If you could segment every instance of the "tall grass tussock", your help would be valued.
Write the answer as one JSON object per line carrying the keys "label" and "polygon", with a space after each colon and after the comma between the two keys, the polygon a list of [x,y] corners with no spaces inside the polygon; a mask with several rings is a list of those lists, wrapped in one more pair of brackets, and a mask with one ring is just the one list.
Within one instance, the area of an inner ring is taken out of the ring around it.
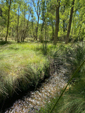
{"label": "tall grass tussock", "polygon": [[[62,54],[64,61],[63,59],[64,64],[65,62],[69,62],[71,64],[70,67],[71,72],[70,75],[72,74],[72,76],[70,76],[68,77],[70,82],[69,83],[71,84],[67,84],[71,87],[66,88],[67,86],[65,87],[66,89],[61,90],[61,92],[60,96],[58,95],[57,95],[50,100],[52,102],[48,103],[47,104],[47,105],[38,112],[41,113],[84,113],[85,111],[85,46],[80,46],[79,44],[73,49],[68,47],[68,48],[64,46],[62,49],[64,50],[63,54]],[[58,56],[58,51],[54,54],[56,59]],[[75,71],[76,69],[76,73]],[[71,73],[75,73],[73,74]]]}
{"label": "tall grass tussock", "polygon": [[[40,50],[37,50],[38,46],[38,45],[34,43],[32,44],[26,43],[22,44],[22,43],[20,44],[10,44],[0,45],[0,103],[1,103],[8,98],[12,97],[15,92],[18,96],[18,92],[20,92],[25,91],[31,87],[35,87],[36,88],[40,80],[44,80],[42,79],[46,76],[49,76],[49,62],[46,56],[44,56]],[[41,48],[41,45],[40,46]]]}

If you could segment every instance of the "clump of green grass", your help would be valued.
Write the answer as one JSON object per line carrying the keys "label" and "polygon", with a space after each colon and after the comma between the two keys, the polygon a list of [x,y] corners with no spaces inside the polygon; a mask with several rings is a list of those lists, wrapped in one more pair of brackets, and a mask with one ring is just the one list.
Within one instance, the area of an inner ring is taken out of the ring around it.
{"label": "clump of green grass", "polygon": [[[43,55],[42,52],[36,50],[36,49],[38,45],[33,43],[34,44],[23,43],[25,44],[13,44],[0,46],[0,77],[0,98],[7,98],[12,96],[15,92],[16,94],[18,90],[23,91],[27,90],[30,86],[32,86],[36,88],[38,84],[39,80],[43,79],[46,74],[47,73],[47,76],[49,76],[47,72],[45,72],[47,71],[45,70],[49,68],[49,62],[46,56]],[[0,99],[0,101],[1,103],[3,99],[2,100]]]}
{"label": "clump of green grass", "polygon": [[[44,106],[47,106],[44,108],[40,108],[42,109],[38,112],[41,113],[84,113],[85,111],[85,48],[78,45],[79,46],[75,47],[77,48],[71,51],[71,47],[69,52],[69,50],[68,49],[68,53],[66,49],[68,48],[64,49],[66,50],[66,56],[67,55],[69,56],[68,60],[69,58],[68,62],[72,63],[72,66],[76,69],[78,66],[79,68],[80,63],[82,63],[82,65],[81,69],[78,68],[77,71],[78,69],[78,73],[76,70],[75,74],[75,80],[73,84],[70,85],[72,86],[68,88],[63,96],[60,95],[59,97],[58,95],[53,99],[52,99],[50,103],[46,103],[48,104]],[[73,55],[73,59],[70,59],[71,56],[72,58],[72,53],[74,53],[75,50],[77,52],[74,54]],[[61,94],[63,94],[63,91],[65,91],[64,89]],[[73,69],[72,73],[74,71]]]}
{"label": "clump of green grass", "polygon": [[81,113],[85,111],[85,90],[84,85],[85,87],[85,81],[81,80],[75,84],[70,90],[71,91],[68,91],[64,97],[64,106],[62,107],[61,112],[65,113],[63,112],[67,111],[69,113],[75,112],[76,113]]}

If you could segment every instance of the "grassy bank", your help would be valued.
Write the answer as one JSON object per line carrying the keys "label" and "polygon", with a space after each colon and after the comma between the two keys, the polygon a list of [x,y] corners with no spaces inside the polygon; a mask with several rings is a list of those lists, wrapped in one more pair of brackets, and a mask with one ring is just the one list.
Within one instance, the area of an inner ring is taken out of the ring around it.
{"label": "grassy bank", "polygon": [[[50,103],[47,103],[44,108],[40,108],[42,109],[38,112],[41,113],[85,113],[85,45],[81,46],[80,45],[76,45],[76,47],[74,44],[74,48],[70,48],[65,46],[61,46],[61,49],[64,50],[62,53],[65,53],[60,56],[58,56],[58,52],[55,52],[55,60],[60,59],[61,56],[63,64],[67,63],[71,64],[67,67],[70,72],[69,74],[66,74],[66,76],[69,75],[69,79],[70,79],[77,68],[83,63],[83,65],[78,71],[75,75],[75,76],[72,80],[67,88],[67,89],[63,95],[64,96],[59,97],[59,95],[57,95],[50,100]],[[61,90],[61,94],[63,91],[64,90]],[[59,100],[57,104],[57,102],[58,98]],[[52,109],[53,108],[55,109]]]}
{"label": "grassy bank", "polygon": [[0,103],[3,102],[4,99],[12,97],[12,96],[15,92],[17,94],[18,91],[24,91],[30,88],[30,86],[34,86],[36,88],[39,81],[43,79],[45,76],[49,76],[49,62],[47,56],[44,56],[40,48],[43,46],[35,43],[21,43],[19,44],[10,44],[0,45]]}

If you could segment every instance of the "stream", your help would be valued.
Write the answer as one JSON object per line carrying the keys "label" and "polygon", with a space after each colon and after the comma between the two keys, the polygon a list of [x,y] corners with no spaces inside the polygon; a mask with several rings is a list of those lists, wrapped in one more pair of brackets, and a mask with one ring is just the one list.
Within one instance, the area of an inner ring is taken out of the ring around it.
{"label": "stream", "polygon": [[32,91],[28,92],[26,96],[23,97],[23,99],[20,99],[14,102],[12,106],[5,111],[5,113],[36,113],[36,111],[39,111],[42,106],[43,108],[46,102],[50,103],[48,102],[50,102],[50,98],[55,96],[57,92],[58,96],[60,93],[60,89],[64,88],[67,83],[67,76],[66,78],[65,73],[68,73],[68,71],[64,66],[60,65],[56,72],[53,73],[55,74],[53,74],[47,79],[45,81],[40,87],[35,90],[37,91]]}
{"label": "stream", "polygon": [[[54,67],[52,63],[52,66],[50,69],[52,72],[52,70],[54,71],[50,74],[51,76],[49,78],[45,79],[45,81],[34,91],[29,91],[26,95],[25,97],[24,95],[22,99],[17,99],[17,101],[15,101],[11,107],[7,109],[4,113],[37,113],[37,111],[39,111],[41,107],[44,107],[46,103],[49,103],[51,98],[55,97],[56,93],[58,95],[60,95],[60,90],[64,88],[66,85],[68,81],[70,75],[72,71],[71,66],[71,65],[68,61],[68,63],[66,62],[62,63],[62,59],[65,60],[62,56],[59,63],[59,60],[55,60],[53,63],[54,63]],[[70,55],[71,57],[68,59],[71,59],[72,60],[71,52]],[[58,62],[55,62],[56,61]]]}

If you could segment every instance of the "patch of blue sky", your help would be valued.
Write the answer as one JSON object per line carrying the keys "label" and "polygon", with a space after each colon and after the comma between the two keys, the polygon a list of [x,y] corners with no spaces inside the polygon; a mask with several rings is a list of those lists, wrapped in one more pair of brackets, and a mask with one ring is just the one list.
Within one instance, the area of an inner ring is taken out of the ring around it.
{"label": "patch of blue sky", "polygon": [[[32,1],[27,3],[31,6],[29,7],[32,7],[34,14],[35,20],[37,23],[38,19],[38,18],[34,7],[32,3]],[[42,23],[42,21],[43,20],[39,19],[39,23]],[[26,14],[26,19],[28,19],[28,14]],[[31,14],[29,20],[30,22],[32,18],[31,19]],[[35,4],[37,4],[37,0],[35,0]],[[27,2],[27,0],[26,0],[26,4]],[[41,15],[40,16],[41,18]]]}

